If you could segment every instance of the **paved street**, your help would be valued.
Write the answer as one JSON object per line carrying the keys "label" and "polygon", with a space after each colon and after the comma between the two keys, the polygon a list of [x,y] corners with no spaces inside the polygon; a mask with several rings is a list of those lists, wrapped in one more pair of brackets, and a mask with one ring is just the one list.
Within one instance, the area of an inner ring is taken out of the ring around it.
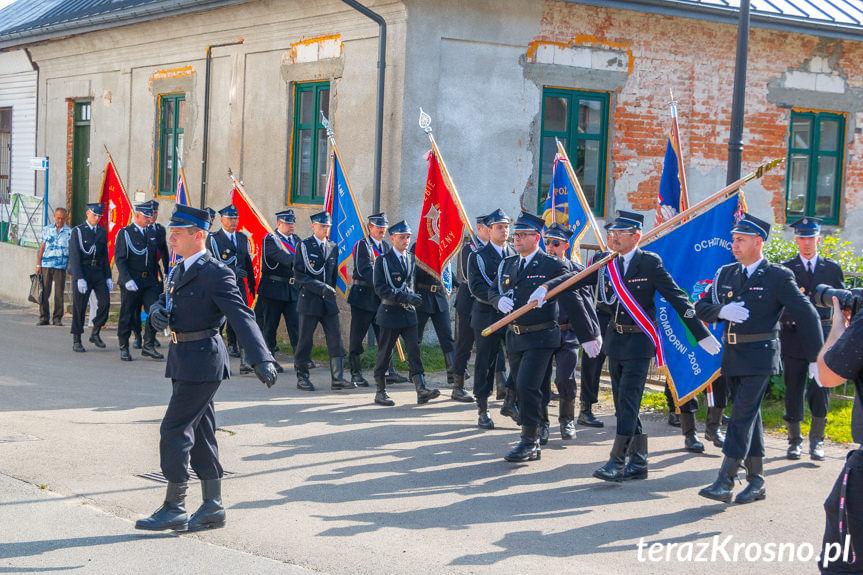
{"label": "paved street", "polygon": [[[223,466],[229,472],[222,488],[229,521],[224,530],[182,535],[136,532],[132,523],[160,506],[164,485],[137,475],[158,472],[158,426],[171,390],[161,362],[138,359],[130,364],[119,361],[114,331],[103,333],[109,350],[99,352],[89,343],[87,354],[73,354],[68,327],[37,327],[33,310],[0,306],[0,573],[76,572],[87,573],[452,573],[682,573],[705,567],[712,573],[815,573],[815,561],[786,563],[721,559],[708,565],[679,562],[674,549],[670,562],[639,561],[638,543],[709,543],[716,536],[743,543],[793,543],[813,546],[816,557],[824,524],[822,504],[843,463],[845,448],[829,445],[826,463],[784,460],[784,440],[770,437],[766,463],[768,498],[747,506],[713,504],[697,496],[697,489],[713,481],[722,455],[712,446],[700,457],[683,452],[681,433],[654,416],[647,419],[650,450],[650,479],[618,485],[593,480],[590,473],[607,459],[614,432],[610,408],[599,411],[607,426],[601,430],[580,428],[577,440],[563,444],[555,425],[540,462],[513,466],[501,458],[517,439],[516,425],[493,413],[497,428],[489,433],[476,428],[474,407],[442,399],[417,407],[411,385],[394,386],[395,409],[373,406],[373,390],[331,393],[325,369],[312,370],[316,393],[299,392],[289,368],[271,391],[249,375],[224,382],[217,396],[217,419]],[[194,511],[201,499],[196,483],[190,487],[188,505]]]}

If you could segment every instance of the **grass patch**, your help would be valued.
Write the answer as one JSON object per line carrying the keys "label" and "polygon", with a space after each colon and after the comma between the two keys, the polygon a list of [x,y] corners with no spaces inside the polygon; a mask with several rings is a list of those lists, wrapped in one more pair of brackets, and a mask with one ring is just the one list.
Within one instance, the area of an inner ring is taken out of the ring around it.
{"label": "grass patch", "polygon": [[[446,370],[446,366],[442,351],[439,346],[420,344],[420,349],[423,366],[426,372],[441,372]],[[365,352],[362,354],[361,359],[363,369],[372,369],[376,363],[377,357],[377,348],[372,348],[366,347]],[[329,362],[329,357],[326,346],[317,345],[313,347],[311,356],[314,361],[319,362]],[[279,337],[277,341],[281,352],[293,354],[293,350],[288,341]],[[394,352],[396,368],[401,371],[408,371],[408,366],[407,361],[401,361],[398,356],[397,352]]]}

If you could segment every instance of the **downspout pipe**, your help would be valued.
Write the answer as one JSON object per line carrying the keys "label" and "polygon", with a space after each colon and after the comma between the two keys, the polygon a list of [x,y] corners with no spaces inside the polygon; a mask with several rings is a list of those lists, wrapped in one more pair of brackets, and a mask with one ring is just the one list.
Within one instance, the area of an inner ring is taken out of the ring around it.
{"label": "downspout pipe", "polygon": [[361,4],[355,0],[341,0],[346,4],[375,22],[379,25],[379,48],[376,122],[374,168],[373,205],[373,213],[380,212],[381,196],[382,138],[384,109],[385,72],[386,64],[386,23],[383,17]]}
{"label": "downspout pipe", "polygon": [[732,103],[730,136],[728,146],[727,184],[739,180],[741,172],[743,144],[743,133],[745,110],[745,93],[747,73],[748,48],[750,21],[750,0],[741,0],[738,28],[737,48]]}

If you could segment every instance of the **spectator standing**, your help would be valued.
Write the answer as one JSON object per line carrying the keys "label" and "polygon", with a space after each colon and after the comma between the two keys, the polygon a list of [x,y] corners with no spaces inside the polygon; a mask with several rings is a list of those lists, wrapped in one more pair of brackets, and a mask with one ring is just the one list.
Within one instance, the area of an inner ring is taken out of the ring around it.
{"label": "spectator standing", "polygon": [[[40,275],[43,288],[43,292],[40,304],[40,315],[38,325],[48,325],[50,315],[54,326],[62,326],[62,320],[64,313],[64,289],[66,272],[69,256],[69,242],[71,235],[71,228],[66,224],[67,216],[67,210],[61,207],[55,210],[54,215],[55,225],[42,227],[41,242],[35,272]],[[52,284],[54,297],[53,316],[51,316],[49,302],[52,291]]]}

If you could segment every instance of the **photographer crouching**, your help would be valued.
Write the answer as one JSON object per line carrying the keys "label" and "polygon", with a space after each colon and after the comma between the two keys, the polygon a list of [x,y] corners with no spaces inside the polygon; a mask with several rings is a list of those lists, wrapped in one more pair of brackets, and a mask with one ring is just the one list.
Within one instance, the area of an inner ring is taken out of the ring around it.
{"label": "photographer crouching", "polygon": [[[825,503],[826,523],[819,566],[823,574],[863,573],[863,449],[859,448],[848,452],[846,464]],[[833,324],[826,342],[818,356],[818,382],[824,387],[835,387],[850,379],[855,385],[857,402],[863,395],[863,313],[859,313],[863,299],[863,291],[832,290],[821,284],[816,290],[816,297],[822,305],[832,300],[833,308]],[[853,429],[852,433],[856,442],[862,438],[861,429]],[[852,422],[852,427],[859,426],[862,422],[856,417]]]}

